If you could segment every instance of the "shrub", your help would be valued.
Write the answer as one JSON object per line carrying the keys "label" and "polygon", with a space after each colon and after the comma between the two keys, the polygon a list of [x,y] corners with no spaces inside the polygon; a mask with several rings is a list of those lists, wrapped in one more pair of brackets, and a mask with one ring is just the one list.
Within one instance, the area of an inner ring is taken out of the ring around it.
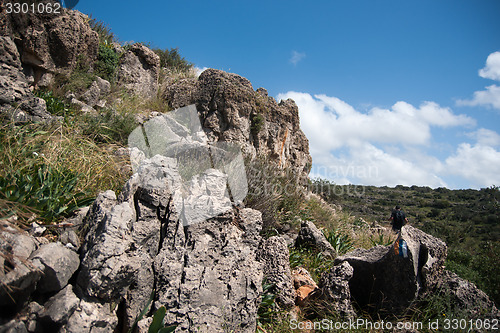
{"label": "shrub", "polygon": [[124,145],[127,145],[129,135],[138,125],[137,121],[134,114],[130,112],[118,112],[110,109],[106,109],[97,115],[85,115],[81,124],[83,134],[98,143],[116,143]]}
{"label": "shrub", "polygon": [[108,81],[113,82],[115,79],[115,74],[119,64],[119,56],[117,52],[113,49],[107,45],[100,44],[99,47],[98,59],[95,65],[95,74]]}
{"label": "shrub", "polygon": [[182,71],[186,72],[191,70],[194,65],[186,60],[180,54],[178,48],[173,48],[164,50],[156,48],[152,50],[160,57],[160,67],[166,67],[170,69],[174,69],[178,71]]}
{"label": "shrub", "polygon": [[99,36],[99,40],[100,44],[107,45],[108,45],[119,40],[117,38],[111,30],[108,25],[103,22],[96,19],[94,19],[90,17],[89,26],[90,24],[91,29],[97,32]]}
{"label": "shrub", "polygon": [[264,125],[265,121],[264,117],[259,113],[253,113],[251,117],[251,122],[250,129],[253,136],[257,136],[259,132],[260,132]]}

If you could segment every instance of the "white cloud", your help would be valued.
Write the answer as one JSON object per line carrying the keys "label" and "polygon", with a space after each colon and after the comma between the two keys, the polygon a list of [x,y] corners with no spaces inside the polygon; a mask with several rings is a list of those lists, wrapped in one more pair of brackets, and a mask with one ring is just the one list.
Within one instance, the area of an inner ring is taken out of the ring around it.
{"label": "white cloud", "polygon": [[207,69],[209,68],[207,67],[200,68],[195,66],[194,69],[196,73],[196,77],[199,77],[203,71],[204,72]]}
{"label": "white cloud", "polygon": [[450,173],[458,175],[467,179],[472,182],[474,187],[486,187],[500,184],[500,174],[498,171],[498,167],[500,164],[500,152],[490,146],[479,143],[472,145],[467,143],[463,143],[458,146],[456,154],[446,159],[446,165]]}
{"label": "white cloud", "polygon": [[496,109],[500,109],[500,86],[494,85],[486,86],[486,90],[474,92],[474,96],[472,100],[460,100],[456,103],[459,105],[474,106],[490,106]]}
{"label": "white cloud", "polygon": [[432,162],[425,169],[419,164],[422,162],[414,162],[399,156],[387,153],[371,144],[367,143],[349,150],[349,155],[337,157],[332,154],[326,154],[320,159],[320,163],[315,163],[312,170],[315,175],[330,179],[334,181],[338,184],[366,184],[379,186],[414,185],[418,185],[435,187],[446,186],[446,183],[433,172],[433,169],[439,168],[441,163],[432,158],[428,157],[424,160]]}
{"label": "white cloud", "polygon": [[489,55],[486,62],[486,66],[483,69],[479,70],[479,76],[483,77],[484,78],[500,81],[500,52],[494,52]]}
{"label": "white cloud", "polygon": [[[421,148],[426,148],[432,141],[432,127],[471,126],[475,125],[475,120],[464,115],[455,115],[451,109],[440,106],[433,102],[424,102],[417,108],[406,102],[398,102],[389,109],[373,108],[366,112],[360,112],[347,103],[335,97],[296,92],[289,92],[277,96],[277,100],[291,98],[299,105],[300,125],[309,140],[311,153],[314,164],[311,176],[326,177],[340,184],[347,183],[395,186],[399,184],[408,185],[446,186],[446,182],[438,175],[445,171],[444,164],[436,158],[425,153]],[[477,133],[486,138],[487,132]],[[383,150],[377,145],[387,145]]]}
{"label": "white cloud", "polygon": [[292,55],[289,61],[291,63],[295,66],[303,59],[306,57],[306,54],[302,52],[298,52],[294,50],[293,52],[292,50]]}
{"label": "white cloud", "polygon": [[500,135],[496,132],[488,129],[482,128],[480,128],[480,129],[474,132],[468,134],[468,136],[476,140],[479,145],[495,147],[500,145]]}
{"label": "white cloud", "polygon": [[398,102],[390,109],[373,108],[366,113],[359,112],[345,102],[337,98],[324,95],[311,95],[306,93],[294,92],[278,95],[278,99],[293,98],[299,107],[301,127],[309,138],[312,152],[317,151],[328,151],[345,147],[353,147],[367,142],[415,145],[422,145],[430,143],[432,126],[445,127],[464,125],[475,125],[474,120],[464,115],[455,115],[450,109],[441,107],[435,103],[425,102],[418,109],[405,102]]}
{"label": "white cloud", "polygon": [[[475,106],[487,106],[495,108],[500,110],[500,86],[494,84],[486,87],[486,90],[478,91],[474,92],[474,97],[470,100],[458,100],[456,105]],[[479,76],[489,79],[500,81],[500,52],[494,52],[489,55],[486,62],[486,66],[484,68],[479,70]]]}

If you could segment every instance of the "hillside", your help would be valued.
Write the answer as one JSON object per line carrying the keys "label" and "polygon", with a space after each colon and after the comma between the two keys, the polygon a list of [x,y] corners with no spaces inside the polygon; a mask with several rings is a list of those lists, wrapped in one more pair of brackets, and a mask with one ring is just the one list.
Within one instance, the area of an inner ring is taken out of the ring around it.
{"label": "hillside", "polygon": [[[298,107],[293,100],[276,101],[263,87],[255,89],[246,77],[210,68],[198,74],[177,49],[151,50],[146,43],[121,44],[106,25],[73,10],[63,10],[61,15],[4,15],[0,25],[0,73],[3,79],[0,92],[0,332],[133,332],[286,332],[318,329],[317,324],[326,321],[334,327],[345,322],[388,323],[395,326],[404,321],[423,323],[457,317],[488,323],[500,319],[500,313],[486,293],[446,268],[448,245],[437,234],[454,246],[448,267],[464,276],[473,270],[480,275],[475,281],[495,298],[492,276],[476,268],[476,257],[462,255],[460,243],[477,256],[483,250],[474,237],[484,231],[497,231],[498,188],[483,190],[477,205],[467,206],[473,196],[458,199],[452,191],[442,190],[438,197],[432,190],[395,188],[392,199],[402,196],[411,220],[419,219],[396,234],[383,225],[366,223],[381,219],[393,203],[375,188],[366,188],[360,196],[325,195],[324,191],[311,192],[309,142],[300,127]],[[469,218],[471,209],[487,210],[486,219],[479,218],[472,238],[457,238],[446,214],[461,212],[459,227]],[[412,193],[422,190],[420,202],[413,205]],[[363,326],[348,331],[371,331]],[[335,185],[321,182],[328,191]],[[358,216],[355,207],[363,208]]]}
{"label": "hillside", "polygon": [[349,213],[356,219],[362,218],[370,224],[375,222],[388,226],[388,218],[394,206],[399,204],[407,214],[411,224],[434,236],[445,240],[449,248],[447,267],[461,276],[479,285],[484,290],[488,292],[498,304],[500,300],[500,294],[497,287],[500,283],[500,271],[497,265],[500,261],[500,191],[498,187],[492,187],[479,190],[468,189],[460,190],[451,190],[444,188],[432,189],[428,187],[411,186],[413,187],[398,186],[394,188],[369,186],[335,185],[325,181],[317,181],[312,187],[329,202],[341,205],[344,211]]}

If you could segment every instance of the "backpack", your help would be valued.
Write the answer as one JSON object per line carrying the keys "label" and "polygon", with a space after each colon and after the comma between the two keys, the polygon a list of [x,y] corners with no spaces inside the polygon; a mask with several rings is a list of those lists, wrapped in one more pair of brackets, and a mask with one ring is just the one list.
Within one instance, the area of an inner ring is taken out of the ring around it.
{"label": "backpack", "polygon": [[393,224],[396,226],[400,226],[402,227],[405,223],[405,217],[404,213],[400,210],[396,210],[394,214],[394,219]]}

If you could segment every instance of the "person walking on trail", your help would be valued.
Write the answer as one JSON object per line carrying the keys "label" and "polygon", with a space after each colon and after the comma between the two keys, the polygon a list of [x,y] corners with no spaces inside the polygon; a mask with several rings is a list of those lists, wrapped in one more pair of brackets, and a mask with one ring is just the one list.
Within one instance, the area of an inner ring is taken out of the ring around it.
{"label": "person walking on trail", "polygon": [[389,220],[391,221],[392,229],[392,230],[396,232],[400,232],[402,227],[408,222],[408,220],[404,212],[398,204],[393,211]]}

